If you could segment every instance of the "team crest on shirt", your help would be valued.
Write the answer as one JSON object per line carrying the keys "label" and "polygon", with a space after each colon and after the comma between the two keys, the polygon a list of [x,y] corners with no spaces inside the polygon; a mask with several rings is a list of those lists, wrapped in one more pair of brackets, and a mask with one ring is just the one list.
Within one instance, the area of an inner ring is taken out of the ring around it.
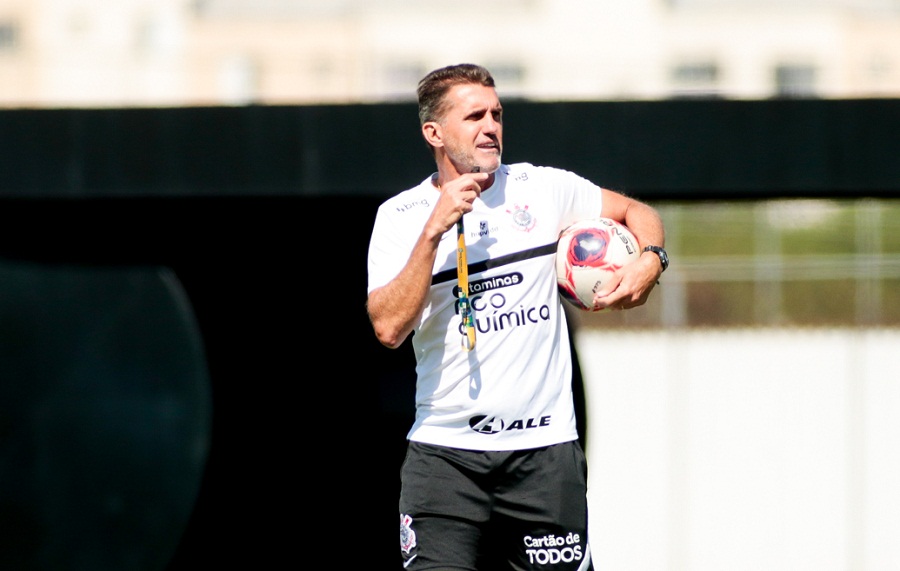
{"label": "team crest on shirt", "polygon": [[411,528],[412,518],[406,514],[400,514],[400,544],[402,551],[408,554],[416,545],[416,533]]}
{"label": "team crest on shirt", "polygon": [[517,229],[522,231],[529,232],[535,227],[536,221],[535,217],[530,213],[528,205],[520,206],[518,204],[514,204],[512,211],[508,209],[507,212],[511,214],[513,226]]}

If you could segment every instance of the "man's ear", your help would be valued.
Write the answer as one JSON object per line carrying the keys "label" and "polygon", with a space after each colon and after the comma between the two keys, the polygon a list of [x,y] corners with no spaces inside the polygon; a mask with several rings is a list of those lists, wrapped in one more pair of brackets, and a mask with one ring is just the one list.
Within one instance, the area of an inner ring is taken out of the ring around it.
{"label": "man's ear", "polygon": [[439,123],[432,121],[422,124],[422,133],[426,141],[433,147],[439,147],[443,146],[442,139],[442,130]]}

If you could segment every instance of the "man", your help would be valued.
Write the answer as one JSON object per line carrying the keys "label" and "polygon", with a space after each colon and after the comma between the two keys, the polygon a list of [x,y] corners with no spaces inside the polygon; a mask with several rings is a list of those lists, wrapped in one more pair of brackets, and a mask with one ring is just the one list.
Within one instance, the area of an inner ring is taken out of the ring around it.
{"label": "man", "polygon": [[[555,246],[560,230],[579,219],[605,217],[621,221],[632,230],[642,247],[653,246],[594,296],[594,309],[627,309],[644,304],[666,265],[663,224],[654,208],[563,170],[526,164],[502,164],[503,110],[489,71],[477,65],[461,64],[434,70],[419,82],[418,93],[421,132],[436,161],[437,172],[379,206],[369,246],[367,310],[376,336],[385,347],[398,348],[410,334],[417,361],[416,412],[401,473],[400,514],[401,555],[405,569],[449,569],[494,571],[504,569],[592,570],[588,536],[586,459],[578,441],[572,391],[572,364],[566,320],[555,278]],[[457,224],[461,219],[466,247],[469,306],[474,313],[475,345],[467,348],[460,301]]]}

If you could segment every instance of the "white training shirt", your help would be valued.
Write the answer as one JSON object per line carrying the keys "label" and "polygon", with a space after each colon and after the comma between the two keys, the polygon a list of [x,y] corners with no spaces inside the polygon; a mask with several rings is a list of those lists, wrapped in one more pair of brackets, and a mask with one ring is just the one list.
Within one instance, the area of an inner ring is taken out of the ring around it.
{"label": "white training shirt", "polygon": [[[407,436],[410,440],[465,449],[494,451],[534,448],[578,439],[572,396],[572,364],[566,319],[556,282],[555,253],[559,232],[574,221],[601,216],[601,194],[599,186],[573,173],[559,169],[522,163],[500,166],[492,186],[474,201],[474,210],[464,216],[469,272],[469,295],[476,323],[476,346],[470,353],[462,348],[463,331],[457,305],[456,227],[447,232],[440,242],[427,303],[411,339],[417,361],[416,418]],[[387,200],[378,208],[368,252],[368,292],[388,283],[402,270],[439,196],[430,176],[418,185]]]}

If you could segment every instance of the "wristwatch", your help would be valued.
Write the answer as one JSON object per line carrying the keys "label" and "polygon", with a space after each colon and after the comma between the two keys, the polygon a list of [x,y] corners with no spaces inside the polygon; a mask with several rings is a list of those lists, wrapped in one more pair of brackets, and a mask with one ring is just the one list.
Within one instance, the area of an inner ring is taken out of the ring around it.
{"label": "wristwatch", "polygon": [[663,273],[667,268],[669,264],[669,261],[667,253],[665,249],[659,246],[650,245],[643,248],[642,253],[650,251],[658,255],[662,266]]}

